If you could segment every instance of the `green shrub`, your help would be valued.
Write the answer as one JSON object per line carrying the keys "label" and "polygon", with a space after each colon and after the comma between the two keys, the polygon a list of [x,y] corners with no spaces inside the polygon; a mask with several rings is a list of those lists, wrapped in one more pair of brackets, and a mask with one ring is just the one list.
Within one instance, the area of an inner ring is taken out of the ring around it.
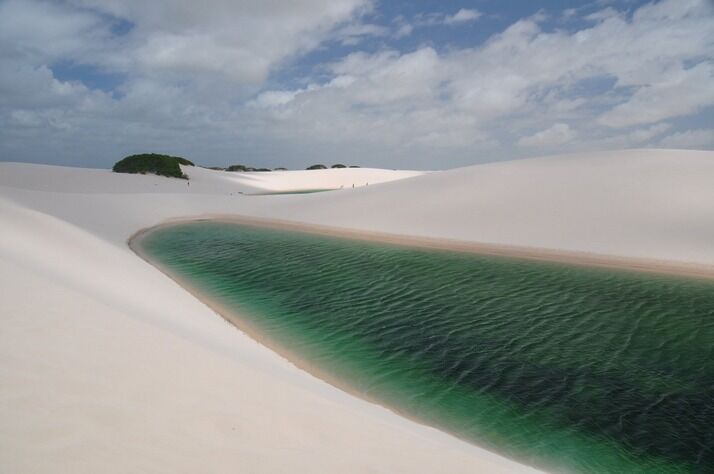
{"label": "green shrub", "polygon": [[317,164],[310,166],[306,169],[308,170],[327,169],[327,168],[325,165],[321,164]]}
{"label": "green shrub", "polygon": [[113,167],[113,171],[119,173],[130,173],[134,174],[138,173],[143,174],[150,173],[163,176],[187,179],[189,178],[181,171],[180,165],[195,166],[192,162],[184,158],[172,156],[150,153],[152,154],[141,154],[128,156],[117,162]]}
{"label": "green shrub", "polygon": [[182,157],[174,157],[170,156],[168,157],[173,158],[177,160],[180,165],[191,166],[195,166],[193,162],[189,161],[189,160]]}
{"label": "green shrub", "polygon": [[346,168],[346,166],[342,164],[335,164],[330,168]]}
{"label": "green shrub", "polygon": [[235,172],[263,172],[272,171],[271,169],[265,168],[258,168],[237,164],[239,165],[232,165],[226,168],[226,171]]}

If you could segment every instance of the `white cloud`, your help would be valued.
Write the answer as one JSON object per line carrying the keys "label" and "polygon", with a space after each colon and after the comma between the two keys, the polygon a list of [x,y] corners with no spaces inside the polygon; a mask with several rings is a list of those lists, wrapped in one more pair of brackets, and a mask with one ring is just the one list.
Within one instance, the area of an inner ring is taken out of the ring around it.
{"label": "white cloud", "polygon": [[397,39],[411,35],[414,29],[414,25],[410,24],[402,15],[396,17],[393,21],[395,28],[393,35]]}
{"label": "white cloud", "polygon": [[32,0],[8,0],[0,3],[0,56],[18,58],[22,57],[34,64],[62,59],[80,59],[96,49],[96,45],[107,41],[111,34],[106,21],[92,13],[51,3]]}
{"label": "white cloud", "polygon": [[628,145],[645,143],[657,136],[660,135],[671,128],[671,124],[667,123],[660,123],[646,128],[634,130],[627,135]]}
{"label": "white cloud", "polygon": [[262,93],[248,104],[252,106],[262,108],[271,108],[285,105],[293,101],[297,95],[304,91],[301,90],[297,90],[293,91],[267,91]]}
{"label": "white cloud", "polygon": [[595,136],[585,137],[581,140],[577,140],[573,142],[577,149],[593,150],[616,149],[620,149],[638,147],[655,147],[660,146],[656,140],[661,135],[672,128],[671,123],[659,123],[651,126],[633,129],[629,131],[604,134],[599,134]]}
{"label": "white cloud", "polygon": [[[345,162],[371,160],[375,165],[440,167],[475,161],[477,156],[504,157],[540,152],[544,146],[559,149],[676,144],[677,140],[712,147],[703,137],[708,127],[689,133],[678,125],[678,118],[714,105],[714,16],[707,0],[665,0],[642,7],[628,16],[615,9],[604,9],[579,30],[544,30],[538,18],[523,18],[478,46],[445,48],[428,42],[406,52],[389,45],[392,38],[411,34],[416,27],[477,19],[470,10],[387,20],[390,29],[373,23],[380,15],[366,15],[374,5],[368,0],[311,0],[283,1],[215,0],[197,9],[194,1],[76,0],[72,4],[8,0],[0,5],[0,154],[31,153],[35,156],[70,148],[60,144],[73,143],[90,158],[104,154],[106,166],[125,150],[166,148],[173,152],[222,158],[239,152],[249,157],[279,157],[286,166],[304,156],[345,155]],[[58,60],[120,75],[122,83],[113,94],[91,89],[88,85],[56,78],[53,69]],[[303,53],[320,49],[334,60],[316,65],[299,63]],[[381,38],[382,48],[358,51],[364,38]],[[132,25],[124,35],[111,33],[118,18]],[[657,141],[668,129],[678,131]],[[442,158],[446,164],[430,164]]]}
{"label": "white cloud", "polygon": [[444,24],[453,24],[469,22],[474,21],[481,17],[482,13],[475,9],[468,9],[462,8],[456,13],[450,16],[447,16],[444,20]]}
{"label": "white cloud", "polygon": [[530,136],[521,138],[518,142],[518,146],[531,147],[540,147],[557,145],[561,145],[570,142],[575,138],[576,134],[573,130],[571,130],[568,124],[562,123],[557,123],[549,128],[538,132]]}
{"label": "white cloud", "polygon": [[624,17],[624,13],[622,13],[612,7],[608,7],[603,9],[585,16],[584,18],[590,21],[599,22],[607,20],[613,18]]}
{"label": "white cloud", "polygon": [[348,91],[351,100],[358,104],[379,106],[388,105],[397,101],[419,101],[428,100],[438,92],[438,83],[440,76],[438,69],[440,60],[435,50],[429,47],[425,47],[411,53],[400,55],[395,51],[387,51],[374,55],[368,55],[361,53],[352,54],[332,67],[332,71],[341,76],[349,76],[354,79]]}
{"label": "white cloud", "polygon": [[287,2],[274,0],[261,2],[249,1],[217,0],[205,2],[198,8],[193,0],[160,0],[148,2],[141,0],[76,0],[77,4],[125,19],[135,25],[117,52],[122,58],[107,61],[110,65],[125,71],[137,71],[150,76],[160,75],[162,80],[168,80],[177,73],[208,77],[213,81],[222,75],[230,80],[251,84],[261,84],[273,69],[288,59],[311,50],[334,35],[340,35],[341,40],[375,33],[375,25],[360,25],[352,21],[371,7],[371,0],[298,0]]}
{"label": "white cloud", "polygon": [[474,21],[478,19],[482,16],[481,12],[475,9],[470,9],[462,8],[453,14],[441,13],[423,13],[416,15],[409,23],[401,16],[396,19],[400,29],[407,24],[410,33],[414,27],[426,27],[442,25],[454,25],[466,23]]}
{"label": "white cloud", "polygon": [[356,22],[358,23],[349,24],[338,30],[335,35],[337,40],[344,45],[356,45],[366,38],[373,37],[383,37],[389,35],[390,31],[389,28],[374,24]]}
{"label": "white cloud", "polygon": [[664,138],[660,142],[661,146],[669,148],[690,148],[697,149],[714,148],[714,128],[710,128],[708,129],[697,129],[674,133]]}
{"label": "white cloud", "polygon": [[651,123],[678,116],[690,114],[708,105],[714,104],[714,62],[704,62],[685,70],[680,63],[653,79],[651,84],[641,86],[636,91],[627,101],[615,107],[599,117],[598,122],[611,127],[622,127],[646,123]]}

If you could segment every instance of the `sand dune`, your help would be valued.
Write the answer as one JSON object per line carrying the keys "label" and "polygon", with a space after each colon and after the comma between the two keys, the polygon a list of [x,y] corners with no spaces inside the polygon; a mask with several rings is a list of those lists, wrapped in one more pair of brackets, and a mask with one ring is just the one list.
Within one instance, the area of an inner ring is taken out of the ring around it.
{"label": "sand dune", "polygon": [[[529,469],[346,394],[302,372],[230,326],[153,267],[136,257],[126,246],[126,239],[139,230],[173,218],[217,214],[279,219],[351,229],[699,264],[714,266],[714,152],[641,150],[555,157],[489,164],[429,174],[357,169],[264,174],[257,179],[189,167],[191,182],[151,176],[116,175],[107,171],[0,163],[0,282],[2,286],[0,348],[0,469],[4,472],[515,472]],[[247,196],[246,191],[345,187],[345,176],[371,183],[367,186],[307,195]]]}
{"label": "sand dune", "polygon": [[218,179],[226,181],[232,184],[256,189],[255,193],[262,192],[284,192],[352,188],[393,181],[424,174],[424,172],[414,171],[361,168],[328,169],[322,170],[274,171],[269,173],[263,172],[242,173],[226,172],[217,172],[211,176],[205,176],[205,170],[186,168],[186,172],[194,179],[199,175],[207,181],[212,182]]}
{"label": "sand dune", "polygon": [[284,192],[347,188],[392,181],[425,174],[419,171],[389,170],[366,168],[256,172],[228,172],[197,167],[183,166],[183,171],[191,177],[190,185],[184,180],[172,179],[151,175],[135,175],[114,173],[109,170],[65,167],[20,163],[0,163],[3,172],[0,176],[0,185],[30,190],[69,193],[97,193],[128,194],[133,193],[210,194]]}
{"label": "sand dune", "polygon": [[292,203],[280,210],[280,217],[354,229],[524,247],[573,251],[625,257],[714,265],[714,151],[633,150],[631,151],[569,155],[487,164],[434,173],[370,189],[361,189],[352,194],[336,194],[326,203],[315,197]]}

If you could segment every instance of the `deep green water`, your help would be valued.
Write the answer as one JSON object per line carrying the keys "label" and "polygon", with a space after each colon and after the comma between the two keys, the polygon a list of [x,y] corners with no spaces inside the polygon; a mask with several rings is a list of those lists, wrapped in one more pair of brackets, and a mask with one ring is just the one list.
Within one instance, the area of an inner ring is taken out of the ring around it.
{"label": "deep green water", "polygon": [[712,282],[412,248],[212,222],[199,222],[161,228],[146,235],[141,245],[152,259],[241,315],[270,339],[346,382],[355,390],[426,422],[515,459],[551,470],[600,473],[643,472],[714,472],[714,286]]}

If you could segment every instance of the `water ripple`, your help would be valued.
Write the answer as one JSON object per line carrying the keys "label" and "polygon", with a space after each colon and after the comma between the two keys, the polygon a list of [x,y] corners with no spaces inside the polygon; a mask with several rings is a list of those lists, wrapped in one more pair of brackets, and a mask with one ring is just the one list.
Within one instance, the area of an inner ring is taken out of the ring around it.
{"label": "water ripple", "polygon": [[346,380],[359,393],[368,394],[423,420],[527,462],[583,472],[714,472],[714,285],[707,282],[375,244],[246,227],[234,224],[203,222],[163,228],[147,235],[143,244],[150,256],[245,318],[271,338],[333,376]]}

